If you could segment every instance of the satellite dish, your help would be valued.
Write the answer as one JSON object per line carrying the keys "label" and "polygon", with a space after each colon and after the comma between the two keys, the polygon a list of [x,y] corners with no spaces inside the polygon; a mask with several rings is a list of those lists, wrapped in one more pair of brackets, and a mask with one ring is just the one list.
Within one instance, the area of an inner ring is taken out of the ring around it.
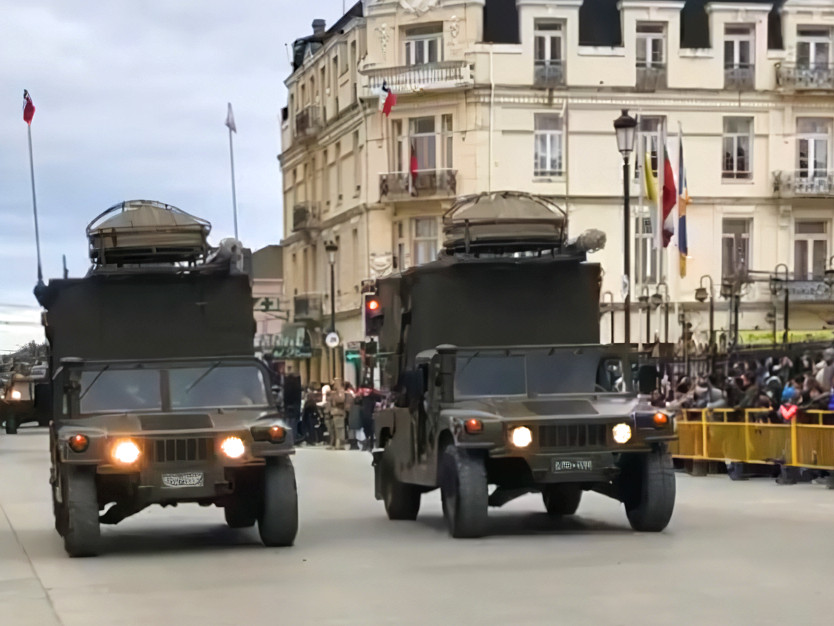
{"label": "satellite dish", "polygon": [[331,331],[326,335],[325,340],[325,344],[329,349],[334,349],[340,345],[340,338],[339,334],[335,331]]}

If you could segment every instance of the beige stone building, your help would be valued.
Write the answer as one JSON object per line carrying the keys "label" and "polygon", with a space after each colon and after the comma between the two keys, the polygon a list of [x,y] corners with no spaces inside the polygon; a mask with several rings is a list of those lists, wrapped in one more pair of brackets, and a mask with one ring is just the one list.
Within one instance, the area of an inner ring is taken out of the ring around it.
{"label": "beige stone building", "polygon": [[[640,309],[638,295],[668,292],[671,300],[670,342],[679,338],[678,314],[684,312],[699,343],[707,340],[706,305],[694,300],[700,277],[710,275],[715,285],[717,337],[728,332],[728,303],[718,297],[722,277],[742,274],[758,280],[743,285],[739,327],[745,340],[769,338],[773,311],[781,335],[783,295],[771,295],[768,279],[780,262],[788,266],[791,329],[820,333],[834,322],[829,291],[822,279],[831,254],[834,123],[834,4],[827,0],[720,2],[695,0],[368,0],[356,4],[330,28],[316,20],[313,33],[294,43],[295,69],[285,82],[289,93],[281,127],[284,204],[284,288],[296,336],[309,343],[310,357],[296,363],[308,380],[326,380],[331,369],[321,335],[330,325],[330,269],[324,243],[335,242],[335,323],[344,343],[363,340],[361,281],[434,259],[441,243],[441,216],[457,195],[513,188],[554,197],[569,212],[572,233],[599,227],[609,236],[606,249],[592,256],[605,268],[604,288],[621,308],[623,226],[622,163],[612,124],[623,108],[640,118],[636,163],[645,148],[654,169],[663,136],[678,183],[679,128],[682,133],[689,193],[687,274],[680,277],[677,235],[660,253],[653,246],[651,211],[641,193],[640,174],[632,171],[632,341],[645,340],[647,314],[652,335],[662,331],[661,309]],[[397,96],[395,105],[387,118],[378,108],[383,83]],[[615,340],[622,341],[622,313],[616,313]],[[608,316],[603,317],[602,337],[609,339]],[[341,374],[345,353],[336,352]]]}

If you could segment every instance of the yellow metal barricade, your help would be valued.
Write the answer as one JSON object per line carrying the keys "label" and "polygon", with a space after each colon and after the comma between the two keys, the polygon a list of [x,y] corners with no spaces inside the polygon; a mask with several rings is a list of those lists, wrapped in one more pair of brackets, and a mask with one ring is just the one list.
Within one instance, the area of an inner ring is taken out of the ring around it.
{"label": "yellow metal barricade", "polygon": [[678,437],[677,445],[672,450],[673,456],[683,459],[701,461],[727,461],[760,464],[776,464],[810,468],[834,470],[834,411],[805,411],[800,413],[789,423],[771,423],[771,417],[775,414],[769,409],[741,409],[717,408],[713,409],[684,409],[676,420]]}

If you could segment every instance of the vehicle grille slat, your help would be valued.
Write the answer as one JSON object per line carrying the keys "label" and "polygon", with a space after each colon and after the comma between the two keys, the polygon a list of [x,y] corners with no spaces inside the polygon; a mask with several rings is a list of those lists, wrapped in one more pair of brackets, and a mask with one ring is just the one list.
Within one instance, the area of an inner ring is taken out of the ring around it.
{"label": "vehicle grille slat", "polygon": [[151,463],[169,463],[213,460],[215,453],[215,442],[213,438],[207,437],[193,438],[146,439],[145,450],[146,456]]}
{"label": "vehicle grille slat", "polygon": [[539,425],[538,436],[539,447],[545,449],[556,448],[563,449],[586,448],[603,448],[607,446],[607,434],[611,427],[607,424],[551,424],[547,425]]}

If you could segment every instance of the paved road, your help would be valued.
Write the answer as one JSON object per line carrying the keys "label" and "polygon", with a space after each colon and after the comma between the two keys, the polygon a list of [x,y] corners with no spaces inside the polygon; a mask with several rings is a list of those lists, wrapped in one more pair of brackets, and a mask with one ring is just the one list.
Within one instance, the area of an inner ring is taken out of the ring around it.
{"label": "paved road", "polygon": [[295,458],[300,493],[301,527],[295,548],[264,549],[254,530],[236,531],[225,528],[221,510],[190,505],[167,509],[153,508],[104,531],[106,554],[96,559],[68,559],[53,528],[48,487],[47,442],[44,432],[24,428],[18,436],[0,436],[0,624],[70,625],[123,624],[482,624],[830,624],[832,573],[834,569],[834,493],[816,485],[780,487],[767,480],[733,483],[723,477],[693,478],[679,474],[677,512],[667,532],[655,536],[632,533],[617,502],[588,493],[576,517],[558,522],[549,521],[538,498],[528,495],[491,514],[491,538],[455,542],[446,535],[437,493],[426,496],[418,522],[389,522],[372,494],[372,476],[368,454],[304,449]]}

